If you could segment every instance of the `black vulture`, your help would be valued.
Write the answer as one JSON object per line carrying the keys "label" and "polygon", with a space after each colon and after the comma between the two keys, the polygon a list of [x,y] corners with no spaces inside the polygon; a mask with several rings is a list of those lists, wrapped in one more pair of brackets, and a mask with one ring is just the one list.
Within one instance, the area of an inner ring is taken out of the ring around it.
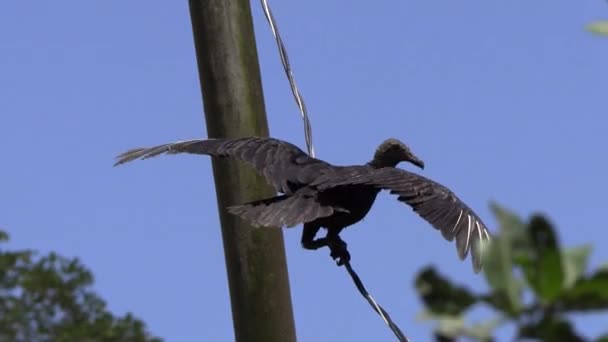
{"label": "black vulture", "polygon": [[[408,205],[435,228],[449,241],[455,240],[459,258],[464,260],[470,249],[474,272],[480,272],[482,265],[480,250],[481,243],[489,241],[490,233],[480,218],[452,192],[443,185],[419,175],[396,167],[398,163],[406,161],[424,169],[424,162],[416,157],[405,144],[396,139],[388,139],[378,147],[372,160],[363,165],[339,166],[311,157],[295,145],[278,139],[261,137],[246,137],[233,139],[203,139],[180,141],[149,148],[133,149],[119,155],[115,166],[138,159],[145,159],[164,154],[188,153],[208,155],[216,157],[230,157],[249,163],[280,195],[274,197],[228,207],[228,211],[248,221],[254,226],[277,227],[291,227],[303,223],[302,246],[306,249],[316,249],[326,246],[330,247],[331,255],[340,266],[350,259],[345,243],[339,236],[341,230],[362,220],[371,208],[380,190],[387,190]],[[315,238],[321,228],[328,229],[324,238]]]}

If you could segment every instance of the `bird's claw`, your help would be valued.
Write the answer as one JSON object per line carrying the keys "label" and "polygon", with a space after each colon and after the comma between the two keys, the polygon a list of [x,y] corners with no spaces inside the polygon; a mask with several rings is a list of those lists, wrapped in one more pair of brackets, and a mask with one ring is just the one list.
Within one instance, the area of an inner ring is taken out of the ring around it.
{"label": "bird's claw", "polygon": [[347,245],[342,240],[342,242],[337,244],[337,245],[331,247],[331,252],[330,256],[335,260],[337,265],[340,266],[344,265],[345,263],[350,261],[350,254],[347,249]]}

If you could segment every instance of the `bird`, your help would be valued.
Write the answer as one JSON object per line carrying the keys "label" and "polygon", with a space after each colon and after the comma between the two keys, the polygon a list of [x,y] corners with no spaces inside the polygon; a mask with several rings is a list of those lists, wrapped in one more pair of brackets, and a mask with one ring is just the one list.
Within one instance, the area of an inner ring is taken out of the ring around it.
{"label": "bird", "polygon": [[[397,167],[400,162],[408,162],[424,170],[424,162],[415,155],[406,144],[395,138],[386,139],[376,149],[372,159],[363,165],[338,166],[310,156],[298,147],[286,141],[269,137],[250,136],[239,138],[219,138],[183,140],[147,148],[131,149],[117,156],[114,166],[140,159],[148,159],[159,155],[184,153],[206,155],[218,158],[231,158],[244,162],[265,178],[266,182],[276,190],[276,196],[228,206],[227,211],[249,222],[253,227],[292,227],[303,224],[301,244],[304,249],[313,250],[328,246],[331,256],[339,266],[351,261],[347,246],[339,235],[342,230],[360,221],[368,214],[379,192],[385,190],[396,196],[399,201],[408,205],[421,217],[442,234],[446,241],[454,241],[460,260],[464,260],[470,252],[474,272],[479,273],[482,268],[481,245],[491,240],[490,231],[478,215],[448,188],[432,180],[417,174]],[[315,238],[322,227],[327,231],[325,237]]]}

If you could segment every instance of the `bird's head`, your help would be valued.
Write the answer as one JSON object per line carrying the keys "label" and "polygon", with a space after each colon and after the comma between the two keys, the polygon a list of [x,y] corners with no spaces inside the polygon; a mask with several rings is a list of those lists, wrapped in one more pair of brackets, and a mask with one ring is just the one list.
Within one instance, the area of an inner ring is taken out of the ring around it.
{"label": "bird's head", "polygon": [[377,149],[375,153],[374,158],[370,164],[376,167],[394,167],[401,162],[409,162],[423,169],[424,167],[424,162],[413,154],[407,145],[395,138],[391,138],[384,141]]}

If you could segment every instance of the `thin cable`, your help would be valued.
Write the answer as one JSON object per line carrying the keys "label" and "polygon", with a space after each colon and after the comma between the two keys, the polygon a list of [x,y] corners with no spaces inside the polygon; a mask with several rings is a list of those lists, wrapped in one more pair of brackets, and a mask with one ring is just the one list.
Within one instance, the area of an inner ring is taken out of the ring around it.
{"label": "thin cable", "polygon": [[397,338],[401,342],[411,342],[404,334],[400,329],[392,320],[390,316],[373,298],[366,289],[360,278],[357,274],[353,269],[349,261],[345,261],[344,265],[360,293],[368,302],[375,312],[379,314],[380,316],[393,332]]}
{"label": "thin cable", "polygon": [[299,91],[291,69],[287,53],[279,32],[278,27],[268,3],[267,0],[261,0],[262,7],[266,18],[269,24],[277,44],[280,56],[285,72],[290,84],[292,92],[301,114],[304,125],[304,130],[306,143],[309,155],[315,158],[315,153],[312,138],[312,130],[305,103],[303,98]]}

